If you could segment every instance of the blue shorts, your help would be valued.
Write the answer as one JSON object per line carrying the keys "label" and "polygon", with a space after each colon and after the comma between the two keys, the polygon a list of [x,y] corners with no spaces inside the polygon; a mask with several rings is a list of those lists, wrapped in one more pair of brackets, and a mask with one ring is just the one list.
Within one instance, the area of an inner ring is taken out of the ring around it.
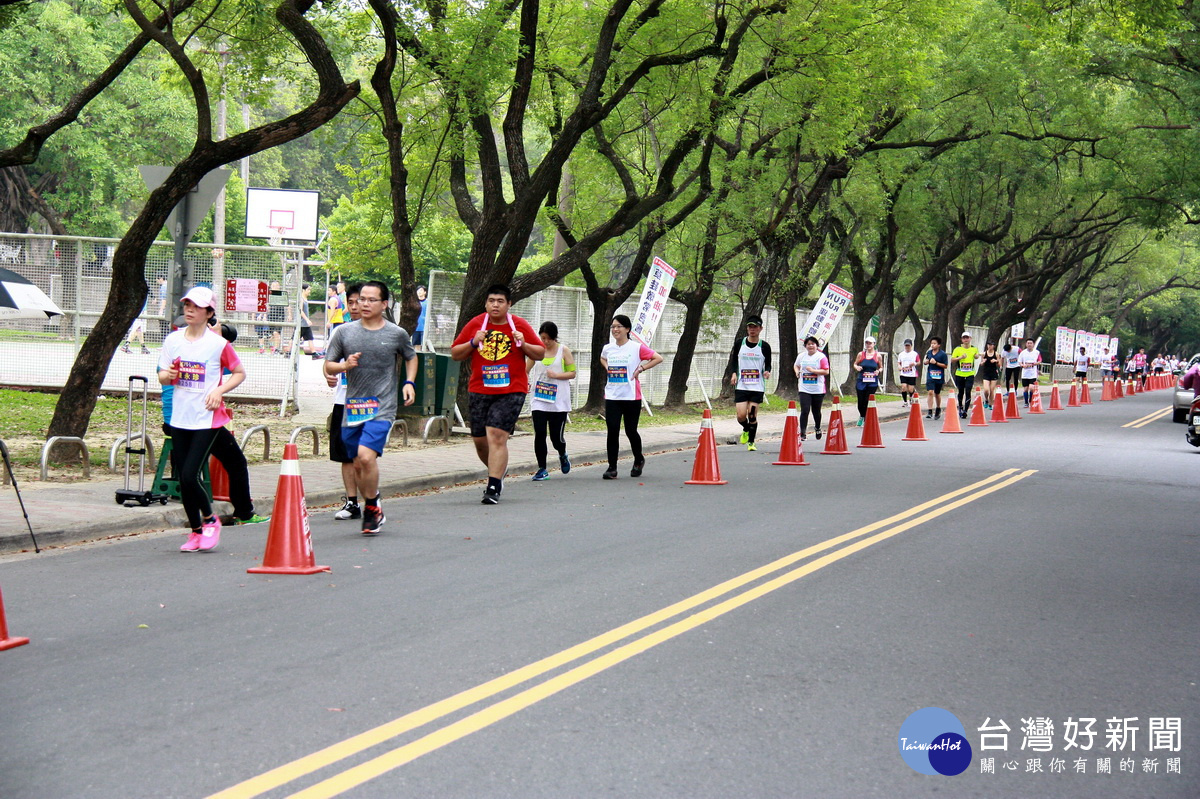
{"label": "blue shorts", "polygon": [[352,458],[356,456],[360,445],[365,446],[374,451],[381,456],[390,433],[392,422],[388,420],[372,419],[360,425],[342,428],[341,432],[346,454]]}

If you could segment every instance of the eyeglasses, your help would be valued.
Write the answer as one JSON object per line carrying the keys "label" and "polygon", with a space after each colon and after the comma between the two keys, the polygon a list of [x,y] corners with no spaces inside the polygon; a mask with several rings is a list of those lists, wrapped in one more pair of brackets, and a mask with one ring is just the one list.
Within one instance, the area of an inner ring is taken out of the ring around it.
{"label": "eyeglasses", "polygon": [[366,298],[360,296],[357,301],[357,302],[361,304],[366,303],[381,303],[385,301],[381,298]]}

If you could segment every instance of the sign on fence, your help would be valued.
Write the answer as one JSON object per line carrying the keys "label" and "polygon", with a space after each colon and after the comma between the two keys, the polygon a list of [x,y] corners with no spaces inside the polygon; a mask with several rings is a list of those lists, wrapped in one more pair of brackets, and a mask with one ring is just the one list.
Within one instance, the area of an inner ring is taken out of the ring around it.
{"label": "sign on fence", "polygon": [[226,286],[224,311],[232,312],[266,313],[268,309],[269,286],[267,282],[253,279],[240,278],[226,280]]}

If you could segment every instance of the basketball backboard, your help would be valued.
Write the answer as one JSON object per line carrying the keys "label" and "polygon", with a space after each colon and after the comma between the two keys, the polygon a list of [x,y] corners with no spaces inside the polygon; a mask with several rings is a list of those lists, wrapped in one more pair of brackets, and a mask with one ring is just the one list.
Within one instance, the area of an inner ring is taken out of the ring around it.
{"label": "basketball backboard", "polygon": [[251,238],[313,242],[318,239],[318,218],[319,192],[298,190],[257,188],[247,188],[246,215],[246,237]]}

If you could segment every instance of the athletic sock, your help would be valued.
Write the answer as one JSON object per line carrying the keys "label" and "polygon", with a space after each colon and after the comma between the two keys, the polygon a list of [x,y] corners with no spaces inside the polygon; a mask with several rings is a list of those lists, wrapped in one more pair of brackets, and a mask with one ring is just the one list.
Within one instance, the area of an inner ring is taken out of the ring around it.
{"label": "athletic sock", "polygon": [[355,495],[351,496],[347,496],[347,500],[350,504],[357,505],[358,503],[358,497]]}
{"label": "athletic sock", "polygon": [[755,443],[756,433],[758,428],[758,424],[754,423],[748,427],[748,443]]}
{"label": "athletic sock", "polygon": [[501,489],[501,479],[489,476],[487,484],[487,490],[499,493]]}

